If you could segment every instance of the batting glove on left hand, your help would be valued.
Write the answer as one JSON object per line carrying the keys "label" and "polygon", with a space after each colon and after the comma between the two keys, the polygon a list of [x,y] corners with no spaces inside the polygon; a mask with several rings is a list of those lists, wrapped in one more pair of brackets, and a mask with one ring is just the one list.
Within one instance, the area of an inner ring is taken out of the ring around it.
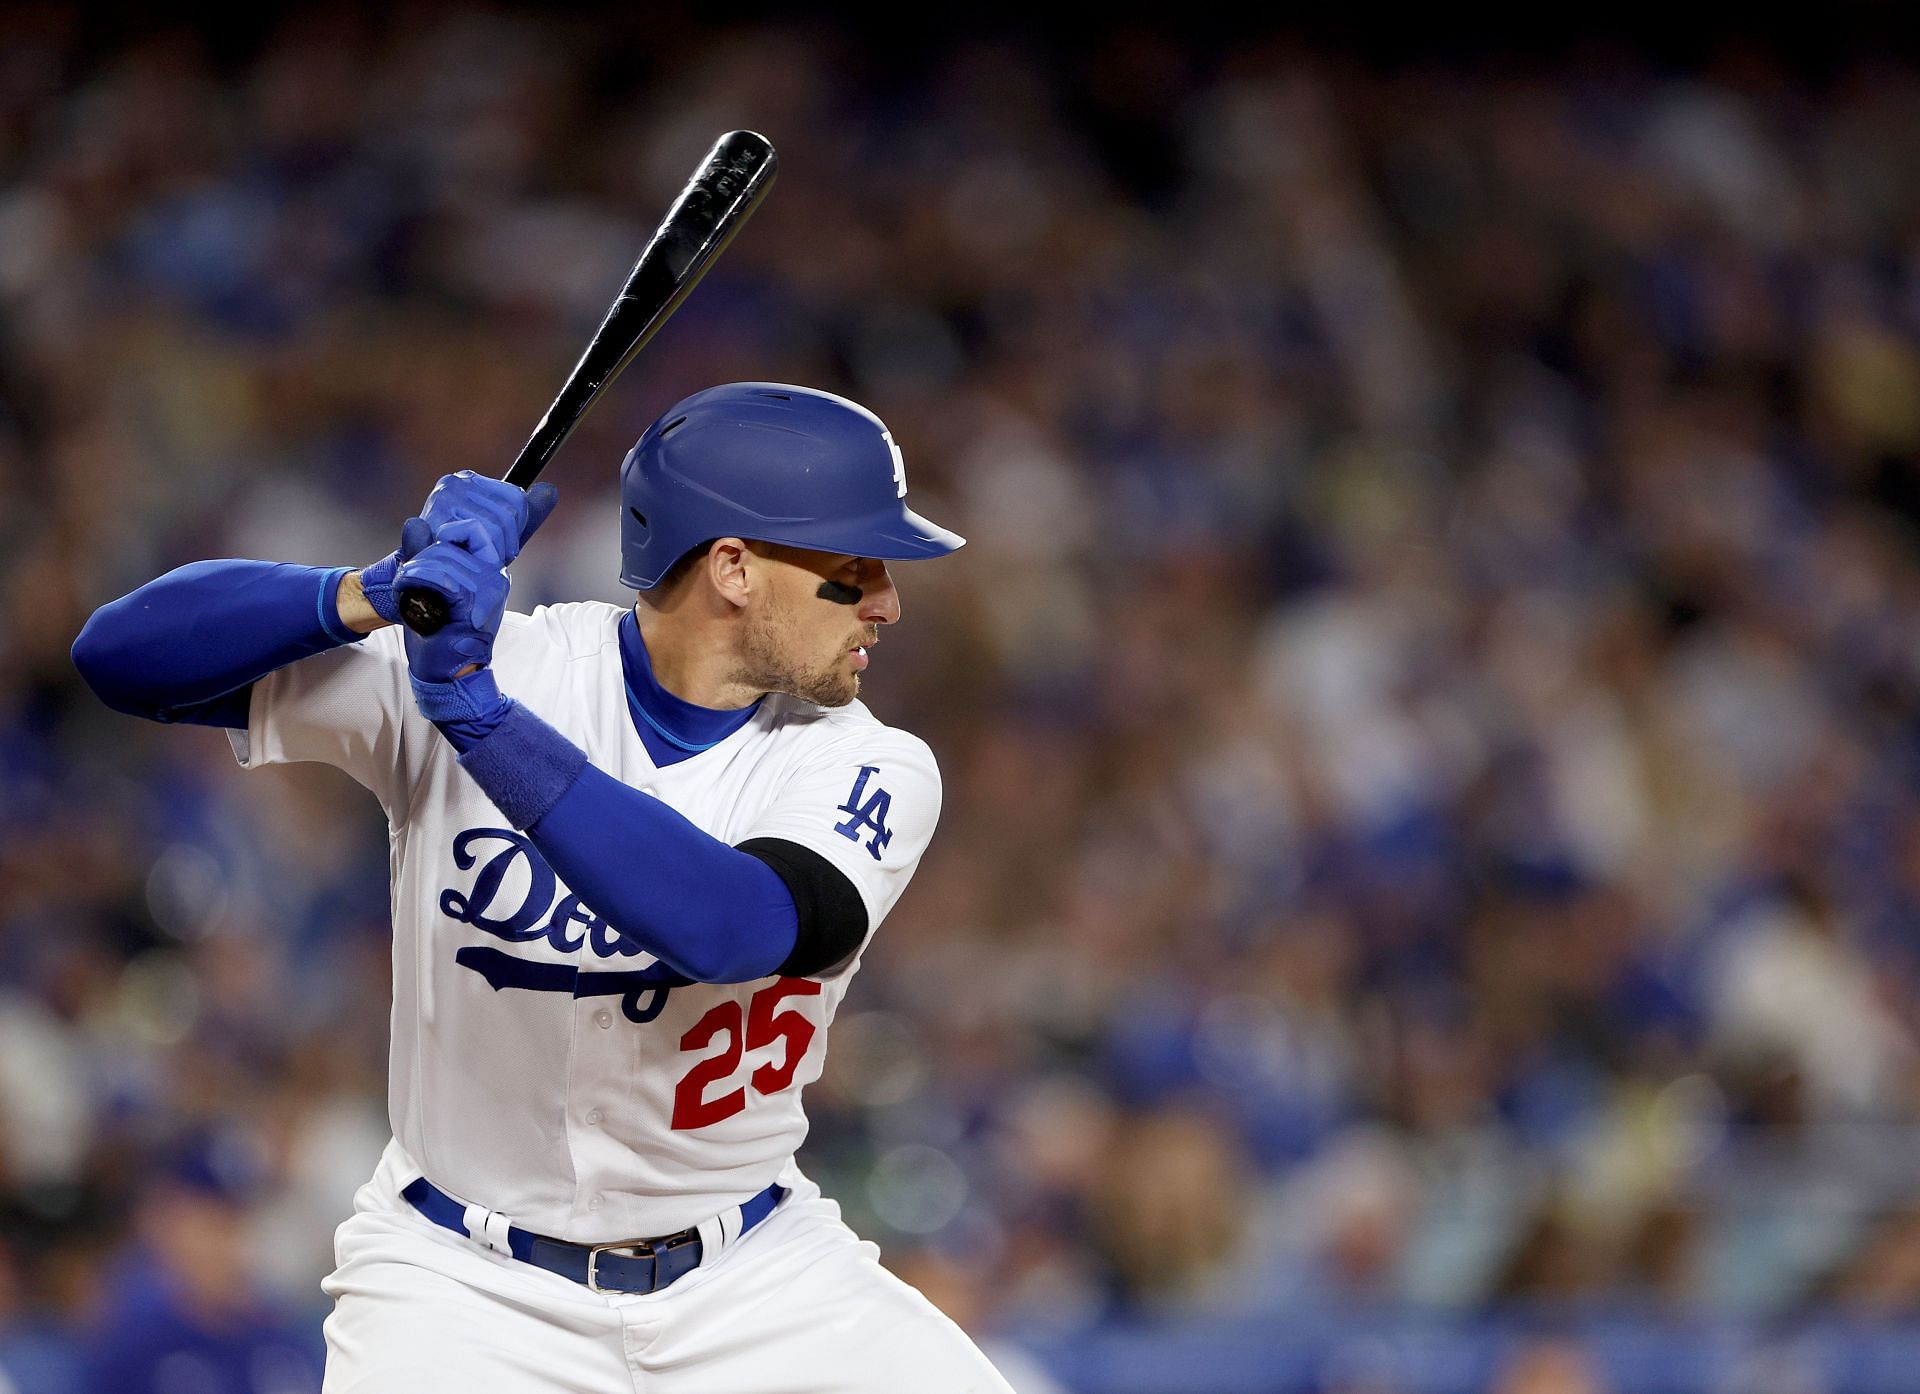
{"label": "batting glove on left hand", "polygon": [[558,498],[554,484],[541,482],[527,489],[467,470],[441,477],[427,498],[422,517],[437,539],[448,524],[461,520],[481,523],[503,566],[510,565],[528,540],[552,512]]}
{"label": "batting glove on left hand", "polygon": [[511,585],[502,568],[504,563],[483,524],[461,519],[441,527],[434,542],[397,570],[395,587],[427,589],[438,593],[448,604],[449,620],[441,630],[424,638],[408,630],[404,636],[410,671],[417,684],[450,684],[465,668],[489,665]]}
{"label": "batting glove on left hand", "polygon": [[536,483],[528,490],[466,470],[442,477],[428,497],[421,516],[410,518],[403,524],[399,549],[361,571],[362,592],[370,605],[387,623],[400,623],[398,571],[433,542],[449,524],[462,521],[480,524],[503,566],[511,563],[531,536],[551,514],[557,502],[557,491],[551,483]]}

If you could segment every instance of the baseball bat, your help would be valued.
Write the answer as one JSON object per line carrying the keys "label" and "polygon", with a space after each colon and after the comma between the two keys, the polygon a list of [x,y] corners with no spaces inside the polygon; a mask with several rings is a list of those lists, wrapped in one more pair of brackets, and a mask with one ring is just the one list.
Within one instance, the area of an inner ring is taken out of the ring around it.
{"label": "baseball bat", "polygon": [[[611,381],[626,367],[680,305],[769,191],[777,169],[777,154],[766,137],[741,129],[720,136],[661,222],[574,368],[503,478],[524,489],[531,485]],[[429,635],[443,627],[449,616],[444,598],[430,589],[403,589],[398,603],[405,623],[418,634]]]}

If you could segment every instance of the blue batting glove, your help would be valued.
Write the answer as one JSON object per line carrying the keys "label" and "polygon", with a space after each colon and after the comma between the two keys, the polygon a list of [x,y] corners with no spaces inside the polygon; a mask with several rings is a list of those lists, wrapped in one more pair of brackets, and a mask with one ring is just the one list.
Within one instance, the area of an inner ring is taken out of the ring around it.
{"label": "blue batting glove", "polygon": [[398,569],[394,582],[399,588],[432,590],[446,601],[450,618],[436,634],[422,638],[409,630],[404,637],[411,676],[419,682],[435,685],[451,683],[464,668],[489,664],[511,585],[486,527],[474,520],[459,520],[443,526],[434,542]]}
{"label": "blue batting glove", "polygon": [[434,542],[443,527],[458,521],[477,523],[485,530],[493,552],[508,565],[557,505],[557,491],[551,483],[536,483],[529,491],[467,470],[442,477],[430,494],[420,516],[408,519],[402,529],[400,548],[361,572],[362,591],[372,608],[388,623],[400,623],[399,592],[394,580],[400,568]]}
{"label": "blue batting glove", "polygon": [[428,524],[421,517],[411,517],[403,524],[399,549],[360,571],[360,577],[363,594],[376,613],[390,624],[401,623],[394,581],[399,568],[431,544],[434,538]]}
{"label": "blue batting glove", "polygon": [[557,491],[551,483],[537,483],[527,490],[501,480],[465,470],[440,478],[429,496],[421,515],[436,539],[447,525],[460,520],[482,524],[503,567],[511,564],[526,542],[551,513],[557,501]]}

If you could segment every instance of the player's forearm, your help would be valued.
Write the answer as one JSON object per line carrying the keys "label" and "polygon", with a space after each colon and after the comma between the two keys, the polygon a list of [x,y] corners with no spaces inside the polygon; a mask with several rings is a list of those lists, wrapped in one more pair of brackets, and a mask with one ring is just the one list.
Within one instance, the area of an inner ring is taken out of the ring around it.
{"label": "player's forearm", "polygon": [[[75,641],[71,654],[77,669],[100,699],[116,711],[162,721],[210,719],[203,709],[286,664],[360,638],[339,610],[345,569],[226,559],[189,564],[170,572],[94,612]],[[211,717],[213,724],[233,724],[231,711]]]}
{"label": "player's forearm", "polygon": [[[696,982],[742,982],[770,976],[786,965],[799,937],[799,914],[787,883],[766,862],[708,835],[667,805],[592,766],[576,746],[521,705],[502,703],[479,722],[440,721],[441,728],[461,752],[461,764],[515,826],[523,829],[552,869],[609,927]],[[498,699],[489,673],[471,686],[480,706]]]}
{"label": "player's forearm", "polygon": [[688,977],[705,982],[745,982],[773,975],[794,951],[798,928],[797,907],[783,880],[766,863],[707,834],[666,804],[589,764],[541,820],[525,831],[563,882],[609,924]]}

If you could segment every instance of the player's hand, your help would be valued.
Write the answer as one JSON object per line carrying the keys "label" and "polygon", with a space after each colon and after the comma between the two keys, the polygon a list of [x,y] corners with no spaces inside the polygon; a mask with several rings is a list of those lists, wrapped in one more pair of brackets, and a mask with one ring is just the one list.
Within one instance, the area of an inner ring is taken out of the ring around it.
{"label": "player's hand", "polygon": [[494,552],[508,565],[557,504],[557,490],[550,483],[538,483],[528,490],[468,471],[442,477],[429,496],[421,516],[410,518],[403,524],[399,549],[360,572],[362,592],[371,608],[388,624],[400,623],[398,570],[433,543],[442,528],[456,521],[475,522],[485,529]]}
{"label": "player's hand", "polygon": [[395,579],[399,569],[433,542],[432,531],[421,517],[411,517],[403,524],[399,549],[360,571],[362,594],[375,613],[388,624],[401,623]]}
{"label": "player's hand", "polygon": [[488,666],[511,584],[502,570],[504,563],[487,528],[475,520],[455,520],[439,530],[435,540],[399,568],[394,579],[396,588],[433,590],[446,601],[450,618],[441,630],[425,638],[408,631],[404,638],[410,671],[421,683],[446,684],[468,669]]}
{"label": "player's hand", "polygon": [[447,525],[460,520],[481,524],[503,565],[510,565],[526,542],[551,513],[557,501],[557,491],[551,483],[537,483],[525,490],[501,480],[465,470],[440,478],[428,498],[421,514],[433,538],[439,538]]}

